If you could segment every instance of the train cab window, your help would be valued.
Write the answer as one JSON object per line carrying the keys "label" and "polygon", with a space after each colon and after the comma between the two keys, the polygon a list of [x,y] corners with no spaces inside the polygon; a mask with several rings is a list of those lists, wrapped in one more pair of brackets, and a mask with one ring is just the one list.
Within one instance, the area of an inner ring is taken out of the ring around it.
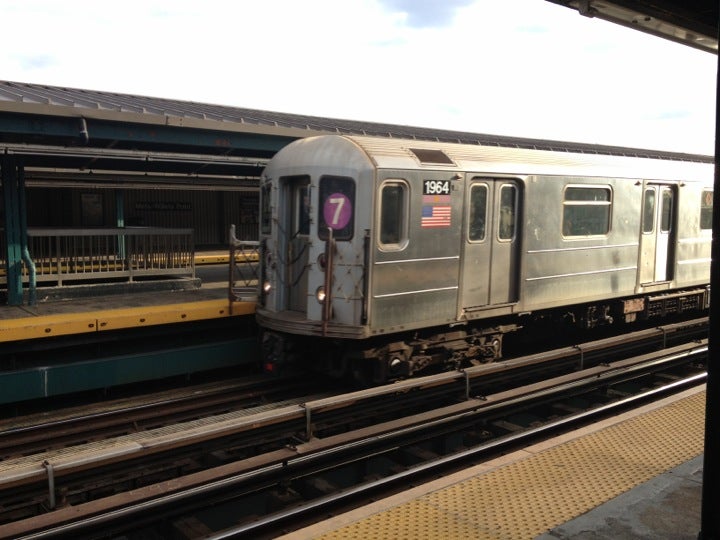
{"label": "train cab window", "polygon": [[271,211],[271,189],[272,187],[270,181],[261,187],[261,192],[260,196],[261,204],[260,218],[261,222],[261,233],[267,235],[271,234],[271,224],[272,220]]}
{"label": "train cab window", "polygon": [[701,229],[706,230],[712,229],[713,203],[713,191],[709,190],[703,190],[701,196],[700,226]]}
{"label": "train cab window", "polygon": [[475,184],[471,186],[470,197],[469,224],[468,237],[470,241],[482,241],[485,239],[486,231],[487,204],[488,188],[486,184]]}
{"label": "train cab window", "polygon": [[354,179],[347,177],[324,176],[320,179],[319,188],[318,227],[318,237],[322,240],[328,240],[328,230],[332,228],[334,240],[352,240],[354,231],[355,185]]}
{"label": "train cab window", "polygon": [[380,199],[380,205],[379,244],[385,249],[395,249],[399,250],[404,248],[407,242],[407,225],[408,187],[405,182],[392,180],[384,183],[381,188]]}
{"label": "train cab window", "polygon": [[513,240],[515,233],[517,198],[517,188],[513,185],[508,184],[502,186],[500,192],[499,220],[498,221],[498,240]]}
{"label": "train cab window", "polygon": [[580,186],[568,186],[565,191],[563,205],[563,220],[562,225],[563,235],[567,237],[579,236],[606,235],[610,229],[610,223],[612,200],[610,187]]}

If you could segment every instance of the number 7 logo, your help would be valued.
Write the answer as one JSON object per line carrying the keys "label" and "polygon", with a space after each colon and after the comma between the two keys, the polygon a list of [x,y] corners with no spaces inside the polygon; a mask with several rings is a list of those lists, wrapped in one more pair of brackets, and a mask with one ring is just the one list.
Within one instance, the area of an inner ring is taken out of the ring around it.
{"label": "number 7 logo", "polygon": [[338,225],[343,206],[345,205],[346,199],[345,197],[330,197],[327,202],[331,205],[336,205],[331,222],[334,229]]}
{"label": "number 7 logo", "polygon": [[352,216],[352,204],[348,196],[342,193],[333,193],[326,198],[323,207],[323,216],[326,224],[333,229],[338,230],[344,229],[348,224]]}

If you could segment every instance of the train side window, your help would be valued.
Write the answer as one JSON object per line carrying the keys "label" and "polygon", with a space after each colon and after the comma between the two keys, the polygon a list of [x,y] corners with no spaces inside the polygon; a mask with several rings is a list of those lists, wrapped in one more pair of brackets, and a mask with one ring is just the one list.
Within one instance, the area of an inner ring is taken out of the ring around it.
{"label": "train side window", "polygon": [[655,193],[655,189],[646,189],[644,194],[643,209],[643,227],[642,232],[647,234],[654,232],[655,208],[655,201],[656,197]]}
{"label": "train side window", "polygon": [[471,186],[470,197],[469,224],[468,237],[470,241],[482,241],[485,239],[486,231],[487,204],[488,188],[486,184],[475,184]]}
{"label": "train side window", "polygon": [[380,199],[380,209],[379,244],[386,249],[395,249],[400,250],[404,248],[407,243],[407,223],[408,187],[406,183],[401,181],[388,181],[383,184],[381,188]]}
{"label": "train side window", "polygon": [[318,231],[318,237],[322,240],[328,240],[328,229],[332,229],[334,240],[351,240],[354,232],[355,181],[351,178],[347,177],[324,176],[320,180],[319,186]]}
{"label": "train side window", "polygon": [[704,230],[712,229],[713,203],[713,190],[703,190],[701,195],[700,228]]}
{"label": "train side window", "polygon": [[500,201],[498,227],[498,236],[499,240],[513,240],[515,233],[517,197],[517,188],[513,185],[508,184],[501,187],[500,196]]}
{"label": "train side window", "polygon": [[579,236],[606,235],[610,229],[610,223],[612,200],[610,187],[580,186],[568,186],[565,190],[563,205],[563,235],[567,237]]}

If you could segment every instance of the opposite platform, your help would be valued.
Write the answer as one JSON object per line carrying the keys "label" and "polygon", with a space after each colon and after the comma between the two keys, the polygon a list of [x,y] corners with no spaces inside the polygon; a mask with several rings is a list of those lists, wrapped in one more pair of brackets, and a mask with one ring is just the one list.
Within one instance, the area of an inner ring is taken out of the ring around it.
{"label": "opposite platform", "polygon": [[[38,303],[31,306],[0,306],[0,345],[4,369],[0,373],[0,405],[132,384],[255,363],[257,358],[257,341],[250,330],[255,309],[255,301],[231,302],[227,265],[202,266],[196,279],[172,279],[125,283],[104,283],[64,287],[50,290],[41,287]],[[203,336],[216,329],[215,339],[209,343]],[[125,343],[138,343],[136,347],[125,347]]]}
{"label": "opposite platform", "polygon": [[[34,340],[48,337],[186,322],[252,314],[255,308],[254,301],[237,302],[229,300],[228,269],[223,264],[213,268],[199,267],[197,272],[199,277],[195,279],[175,279],[146,281],[131,283],[102,283],[38,289],[38,302],[31,306],[0,306],[0,343],[27,340]],[[202,255],[213,260],[213,253]]]}
{"label": "opposite platform", "polygon": [[[465,538],[496,540],[532,539],[542,535],[543,540],[568,539],[696,539],[700,528],[699,501],[704,432],[705,392],[702,386],[569,434],[552,439],[424,485],[282,537],[286,540],[311,539],[374,539]],[[625,494],[626,500],[614,499]]]}

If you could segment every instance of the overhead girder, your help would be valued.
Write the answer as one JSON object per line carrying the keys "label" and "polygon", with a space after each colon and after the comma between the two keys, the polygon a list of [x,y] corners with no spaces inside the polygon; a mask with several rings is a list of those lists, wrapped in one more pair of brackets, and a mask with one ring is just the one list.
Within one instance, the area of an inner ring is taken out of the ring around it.
{"label": "overhead girder", "polygon": [[260,157],[173,152],[72,146],[73,147],[26,144],[0,144],[0,153],[16,157],[27,169],[29,178],[38,170],[75,170],[83,176],[104,171],[112,171],[118,175],[143,173],[149,175],[177,175],[183,182],[195,178],[210,181],[215,178],[231,181],[235,179],[258,178],[268,159]]}

